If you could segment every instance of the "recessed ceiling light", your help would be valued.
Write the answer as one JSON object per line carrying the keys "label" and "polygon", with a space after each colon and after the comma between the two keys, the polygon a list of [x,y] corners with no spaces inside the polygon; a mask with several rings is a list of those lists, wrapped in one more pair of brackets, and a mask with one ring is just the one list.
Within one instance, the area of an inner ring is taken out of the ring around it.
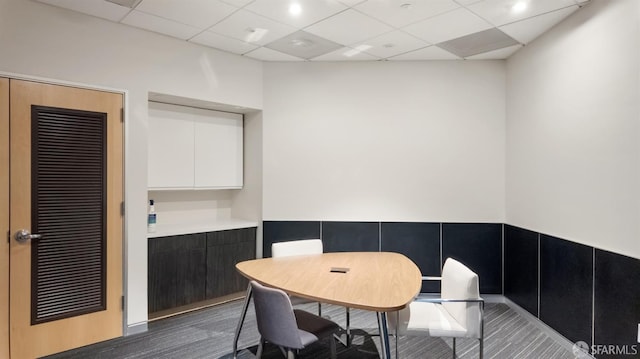
{"label": "recessed ceiling light", "polygon": [[297,16],[301,14],[302,10],[302,8],[300,4],[296,2],[293,2],[289,7],[289,13],[293,16]]}
{"label": "recessed ceiling light", "polygon": [[514,13],[520,13],[526,10],[528,6],[527,1],[521,0],[522,1],[518,1],[512,6],[511,11]]}
{"label": "recessed ceiling light", "polygon": [[404,3],[400,5],[401,8],[407,10],[412,9],[410,8],[414,5],[411,3]]}

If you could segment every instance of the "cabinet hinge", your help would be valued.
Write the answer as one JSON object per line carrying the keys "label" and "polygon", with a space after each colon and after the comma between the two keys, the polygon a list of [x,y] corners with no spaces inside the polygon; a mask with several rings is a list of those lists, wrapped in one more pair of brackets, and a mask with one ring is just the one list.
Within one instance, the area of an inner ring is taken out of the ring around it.
{"label": "cabinet hinge", "polygon": [[10,236],[11,238],[10,234],[10,230],[8,230],[7,233],[7,243],[10,243]]}
{"label": "cabinet hinge", "polygon": [[121,308],[124,312],[125,304],[125,297],[123,296],[121,296]]}
{"label": "cabinet hinge", "polygon": [[124,113],[124,108],[121,108],[121,122],[124,123],[125,114]]}
{"label": "cabinet hinge", "polygon": [[125,212],[125,206],[124,201],[122,201],[120,207],[121,216],[124,216]]}

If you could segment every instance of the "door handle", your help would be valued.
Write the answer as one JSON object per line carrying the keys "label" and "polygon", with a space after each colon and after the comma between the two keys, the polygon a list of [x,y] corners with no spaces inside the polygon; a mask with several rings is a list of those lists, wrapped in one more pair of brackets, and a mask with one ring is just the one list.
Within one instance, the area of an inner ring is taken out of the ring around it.
{"label": "door handle", "polygon": [[24,229],[22,229],[16,232],[14,237],[17,242],[21,243],[25,243],[29,241],[30,240],[36,240],[41,238],[42,236],[39,234],[31,234],[28,230]]}

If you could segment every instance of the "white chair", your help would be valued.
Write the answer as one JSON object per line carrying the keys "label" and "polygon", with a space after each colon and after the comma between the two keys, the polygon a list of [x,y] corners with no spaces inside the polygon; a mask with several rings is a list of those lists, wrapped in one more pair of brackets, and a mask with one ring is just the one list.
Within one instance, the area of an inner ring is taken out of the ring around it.
{"label": "white chair", "polygon": [[[321,254],[323,253],[323,244],[321,239],[307,239],[303,240],[297,240],[273,243],[271,247],[272,253],[272,258],[277,258],[291,256]],[[346,346],[350,346],[350,315],[349,308],[346,308],[346,323],[345,327],[346,335],[346,341],[342,343]],[[291,300],[294,305],[313,302],[303,298],[295,297],[291,297]],[[322,310],[321,303],[318,303],[318,315],[322,316]],[[342,338],[338,340],[342,342]]]}
{"label": "white chair", "polygon": [[[321,239],[309,239],[305,240],[297,240],[273,243],[271,248],[272,252],[272,258],[278,258],[290,256],[321,254],[323,253],[323,245]],[[312,303],[313,301],[298,297],[290,297],[293,305]],[[318,315],[322,315],[321,303],[318,303]]]}
{"label": "white chair", "polygon": [[281,290],[263,286],[255,281],[251,282],[256,318],[260,339],[256,357],[261,358],[265,342],[269,342],[280,347],[283,353],[289,359],[295,359],[294,350],[302,349],[308,345],[323,338],[330,338],[331,358],[336,359],[336,346],[332,335],[340,329],[337,324],[329,320],[302,310],[294,310],[287,294]]}
{"label": "white chair", "polygon": [[307,239],[305,240],[298,240],[282,242],[277,242],[272,244],[272,258],[300,255],[323,254],[323,245],[321,239]]}
{"label": "white chair", "polygon": [[398,335],[419,336],[448,337],[453,338],[453,358],[456,358],[456,338],[474,338],[479,340],[479,357],[483,359],[484,319],[484,301],[479,294],[479,283],[478,276],[466,266],[452,258],[448,258],[445,262],[442,272],[442,277],[423,277],[423,280],[441,280],[441,298],[417,298],[405,308],[398,312],[388,313],[388,322],[391,333],[396,334],[396,358],[398,345]]}

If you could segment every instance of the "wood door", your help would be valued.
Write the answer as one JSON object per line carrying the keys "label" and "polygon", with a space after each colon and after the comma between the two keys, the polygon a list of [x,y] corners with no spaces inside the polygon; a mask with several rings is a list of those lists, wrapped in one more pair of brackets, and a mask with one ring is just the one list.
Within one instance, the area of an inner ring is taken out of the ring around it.
{"label": "wood door", "polygon": [[[10,80],[10,290],[9,295],[10,317],[10,352],[13,359],[34,358],[121,336],[123,327],[122,298],[122,251],[123,221],[120,210],[123,194],[123,125],[121,121],[122,95],[92,90],[15,80]],[[21,229],[42,236],[20,243],[14,237]]]}

